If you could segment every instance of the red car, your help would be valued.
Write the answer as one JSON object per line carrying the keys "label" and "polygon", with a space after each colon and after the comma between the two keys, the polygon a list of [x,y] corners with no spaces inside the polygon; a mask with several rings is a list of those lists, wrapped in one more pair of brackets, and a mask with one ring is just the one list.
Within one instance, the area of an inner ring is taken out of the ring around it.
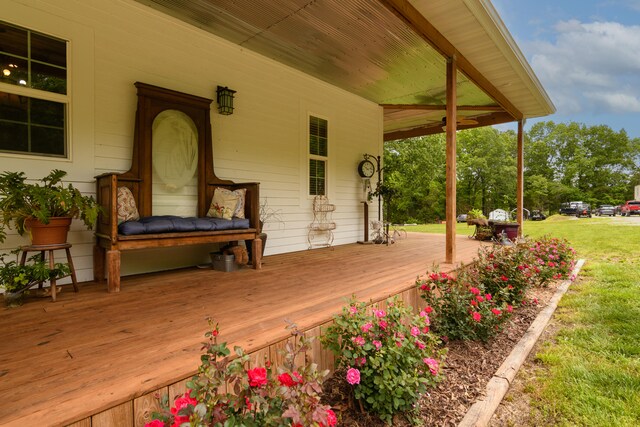
{"label": "red car", "polygon": [[633,201],[628,201],[623,205],[621,207],[621,215],[624,216],[629,216],[635,214],[639,214],[640,216],[640,201],[636,201],[632,200]]}

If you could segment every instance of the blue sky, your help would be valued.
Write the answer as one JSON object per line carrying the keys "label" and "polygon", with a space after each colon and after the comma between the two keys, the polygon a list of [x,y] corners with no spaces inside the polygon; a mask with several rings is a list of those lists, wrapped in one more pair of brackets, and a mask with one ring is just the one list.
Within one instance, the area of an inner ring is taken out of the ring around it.
{"label": "blue sky", "polygon": [[[616,131],[624,128],[631,138],[640,138],[640,0],[492,0],[493,4],[557,108],[556,113],[541,120],[552,120],[557,123],[573,121],[593,125],[606,124]],[[527,120],[527,128],[540,119]]]}

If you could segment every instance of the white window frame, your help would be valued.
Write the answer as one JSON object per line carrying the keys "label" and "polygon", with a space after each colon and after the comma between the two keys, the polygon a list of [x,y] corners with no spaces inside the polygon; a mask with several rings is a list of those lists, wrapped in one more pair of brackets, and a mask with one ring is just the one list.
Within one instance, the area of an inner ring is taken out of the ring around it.
{"label": "white window frame", "polygon": [[[60,103],[64,105],[64,155],[55,155],[43,153],[18,151],[0,150],[0,156],[5,157],[11,157],[29,159],[35,159],[60,160],[67,161],[71,160],[71,117],[70,104],[71,96],[70,59],[70,45],[69,41],[56,36],[51,35],[45,32],[37,31],[27,26],[16,24],[3,20],[6,23],[23,29],[27,31],[37,33],[43,36],[59,40],[65,43],[66,47],[65,51],[66,59],[66,94],[62,94],[45,91],[25,86],[15,85],[7,83],[0,83],[0,91],[3,92],[36,99]],[[25,58],[31,61],[31,53],[29,48],[29,58]]]}
{"label": "white window frame", "polygon": [[[312,113],[307,113],[307,120],[306,143],[307,165],[306,181],[307,183],[307,194],[309,198],[314,198],[317,194],[311,194],[311,188],[309,183],[311,178],[311,171],[309,165],[311,160],[316,160],[323,161],[325,166],[324,173],[325,173],[324,180],[324,191],[323,195],[328,196],[329,190],[329,157],[331,152],[330,141],[330,133],[329,129],[330,123],[329,119],[320,115]],[[327,122],[327,156],[312,154],[310,148],[311,128],[310,124],[312,116],[313,117]]]}

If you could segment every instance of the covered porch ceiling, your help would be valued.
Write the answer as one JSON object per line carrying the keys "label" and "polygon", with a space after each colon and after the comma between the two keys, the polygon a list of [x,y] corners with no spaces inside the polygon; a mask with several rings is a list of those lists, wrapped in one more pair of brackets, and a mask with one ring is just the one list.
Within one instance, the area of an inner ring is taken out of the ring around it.
{"label": "covered porch ceiling", "polygon": [[455,57],[458,69],[457,82],[458,130],[553,114],[555,108],[489,0],[178,0],[137,0],[137,1],[218,36],[376,103],[384,107],[384,140],[390,140],[443,132],[443,121],[446,105],[446,64],[448,58]]}

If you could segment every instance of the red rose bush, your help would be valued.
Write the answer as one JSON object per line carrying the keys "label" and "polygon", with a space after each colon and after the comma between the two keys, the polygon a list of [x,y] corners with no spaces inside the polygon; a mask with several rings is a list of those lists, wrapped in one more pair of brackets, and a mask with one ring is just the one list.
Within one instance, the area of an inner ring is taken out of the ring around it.
{"label": "red rose bush", "polygon": [[278,374],[273,372],[273,367],[268,360],[261,366],[248,368],[250,357],[239,347],[235,348],[236,357],[231,360],[230,352],[225,343],[218,344],[217,339],[219,332],[218,325],[210,321],[211,330],[205,334],[209,341],[203,344],[205,352],[201,357],[201,365],[196,376],[187,382],[188,391],[174,400],[173,406],[153,415],[155,419],[145,427],[210,427],[271,427],[291,426],[296,427],[331,427],[337,424],[337,417],[330,407],[321,403],[322,383],[329,371],[319,372],[315,363],[295,367],[295,358],[309,349],[309,341],[294,325],[290,325],[293,343],[287,344],[283,367],[278,368]]}

